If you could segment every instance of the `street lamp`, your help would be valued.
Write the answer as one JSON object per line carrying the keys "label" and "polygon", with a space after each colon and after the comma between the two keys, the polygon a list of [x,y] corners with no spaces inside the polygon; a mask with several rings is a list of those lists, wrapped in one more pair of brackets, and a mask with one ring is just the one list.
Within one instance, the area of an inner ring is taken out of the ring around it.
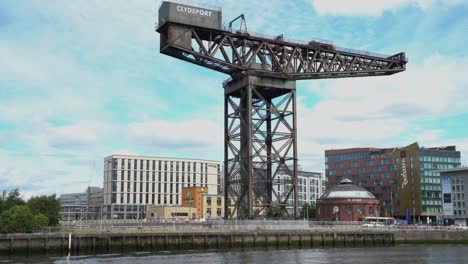
{"label": "street lamp", "polygon": [[102,234],[102,222],[103,218],[102,220],[103,216],[103,206],[101,203],[100,208],[100,231]]}

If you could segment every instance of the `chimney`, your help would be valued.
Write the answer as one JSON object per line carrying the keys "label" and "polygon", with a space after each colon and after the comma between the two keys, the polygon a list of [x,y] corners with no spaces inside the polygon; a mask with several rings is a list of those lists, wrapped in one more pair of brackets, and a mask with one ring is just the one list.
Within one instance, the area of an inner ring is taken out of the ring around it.
{"label": "chimney", "polygon": [[6,190],[3,190],[2,200],[5,201],[6,201],[7,197],[7,193]]}

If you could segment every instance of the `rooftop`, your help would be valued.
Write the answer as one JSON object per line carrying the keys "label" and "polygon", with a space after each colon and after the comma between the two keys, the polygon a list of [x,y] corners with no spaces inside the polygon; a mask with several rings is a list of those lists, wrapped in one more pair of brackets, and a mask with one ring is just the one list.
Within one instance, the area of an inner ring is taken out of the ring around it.
{"label": "rooftop", "polygon": [[320,199],[346,198],[356,198],[375,199],[375,196],[373,194],[366,190],[353,184],[353,182],[346,178],[340,182],[339,185],[325,192]]}

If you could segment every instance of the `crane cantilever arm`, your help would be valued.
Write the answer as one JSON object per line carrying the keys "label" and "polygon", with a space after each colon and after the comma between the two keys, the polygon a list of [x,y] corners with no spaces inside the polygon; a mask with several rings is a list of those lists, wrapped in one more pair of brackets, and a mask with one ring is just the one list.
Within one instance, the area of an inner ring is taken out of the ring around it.
{"label": "crane cantilever arm", "polygon": [[[217,71],[231,75],[236,75],[244,72],[252,75],[265,76],[293,80],[318,79],[357,77],[391,75],[406,70],[407,59],[404,52],[389,56],[373,54],[368,52],[337,48],[331,44],[318,41],[312,41],[308,43],[302,43],[285,40],[281,37],[268,37],[250,34],[245,31],[222,30],[189,26],[173,22],[169,22],[157,30],[161,33],[161,53]],[[179,28],[173,32],[177,34],[169,34],[168,27]],[[232,21],[229,26],[237,19],[243,19],[243,14]]]}

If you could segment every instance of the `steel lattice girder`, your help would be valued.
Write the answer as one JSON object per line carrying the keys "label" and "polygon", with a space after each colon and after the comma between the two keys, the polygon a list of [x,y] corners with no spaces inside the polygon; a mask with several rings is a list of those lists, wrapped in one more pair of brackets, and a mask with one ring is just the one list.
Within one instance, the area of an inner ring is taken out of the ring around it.
{"label": "steel lattice girder", "polygon": [[[277,208],[276,213],[285,216],[290,215],[285,207],[290,206],[294,208],[292,214],[296,217],[297,209],[297,164],[295,103],[295,81],[287,81],[264,77],[248,76],[226,83],[225,90],[225,191],[226,201],[232,201],[232,207],[226,202],[226,213],[232,208],[231,218],[234,214],[243,219],[256,217],[260,215],[271,216],[273,208]],[[278,193],[273,188],[273,183],[281,185],[284,192]],[[283,179],[277,178],[281,172]]]}
{"label": "steel lattice girder", "polygon": [[[404,71],[407,61],[403,52],[389,57],[380,57],[347,51],[337,50],[332,46],[310,45],[251,35],[240,32],[236,33],[219,30],[180,25],[175,23],[167,23],[157,30],[161,33],[161,52],[168,55],[208,68],[231,75],[246,71],[249,75],[266,76],[291,80],[360,77],[370,76],[389,75]],[[169,34],[175,35],[173,28],[178,29],[183,26],[186,33],[191,34],[191,41],[177,42],[177,36],[169,39]]]}

